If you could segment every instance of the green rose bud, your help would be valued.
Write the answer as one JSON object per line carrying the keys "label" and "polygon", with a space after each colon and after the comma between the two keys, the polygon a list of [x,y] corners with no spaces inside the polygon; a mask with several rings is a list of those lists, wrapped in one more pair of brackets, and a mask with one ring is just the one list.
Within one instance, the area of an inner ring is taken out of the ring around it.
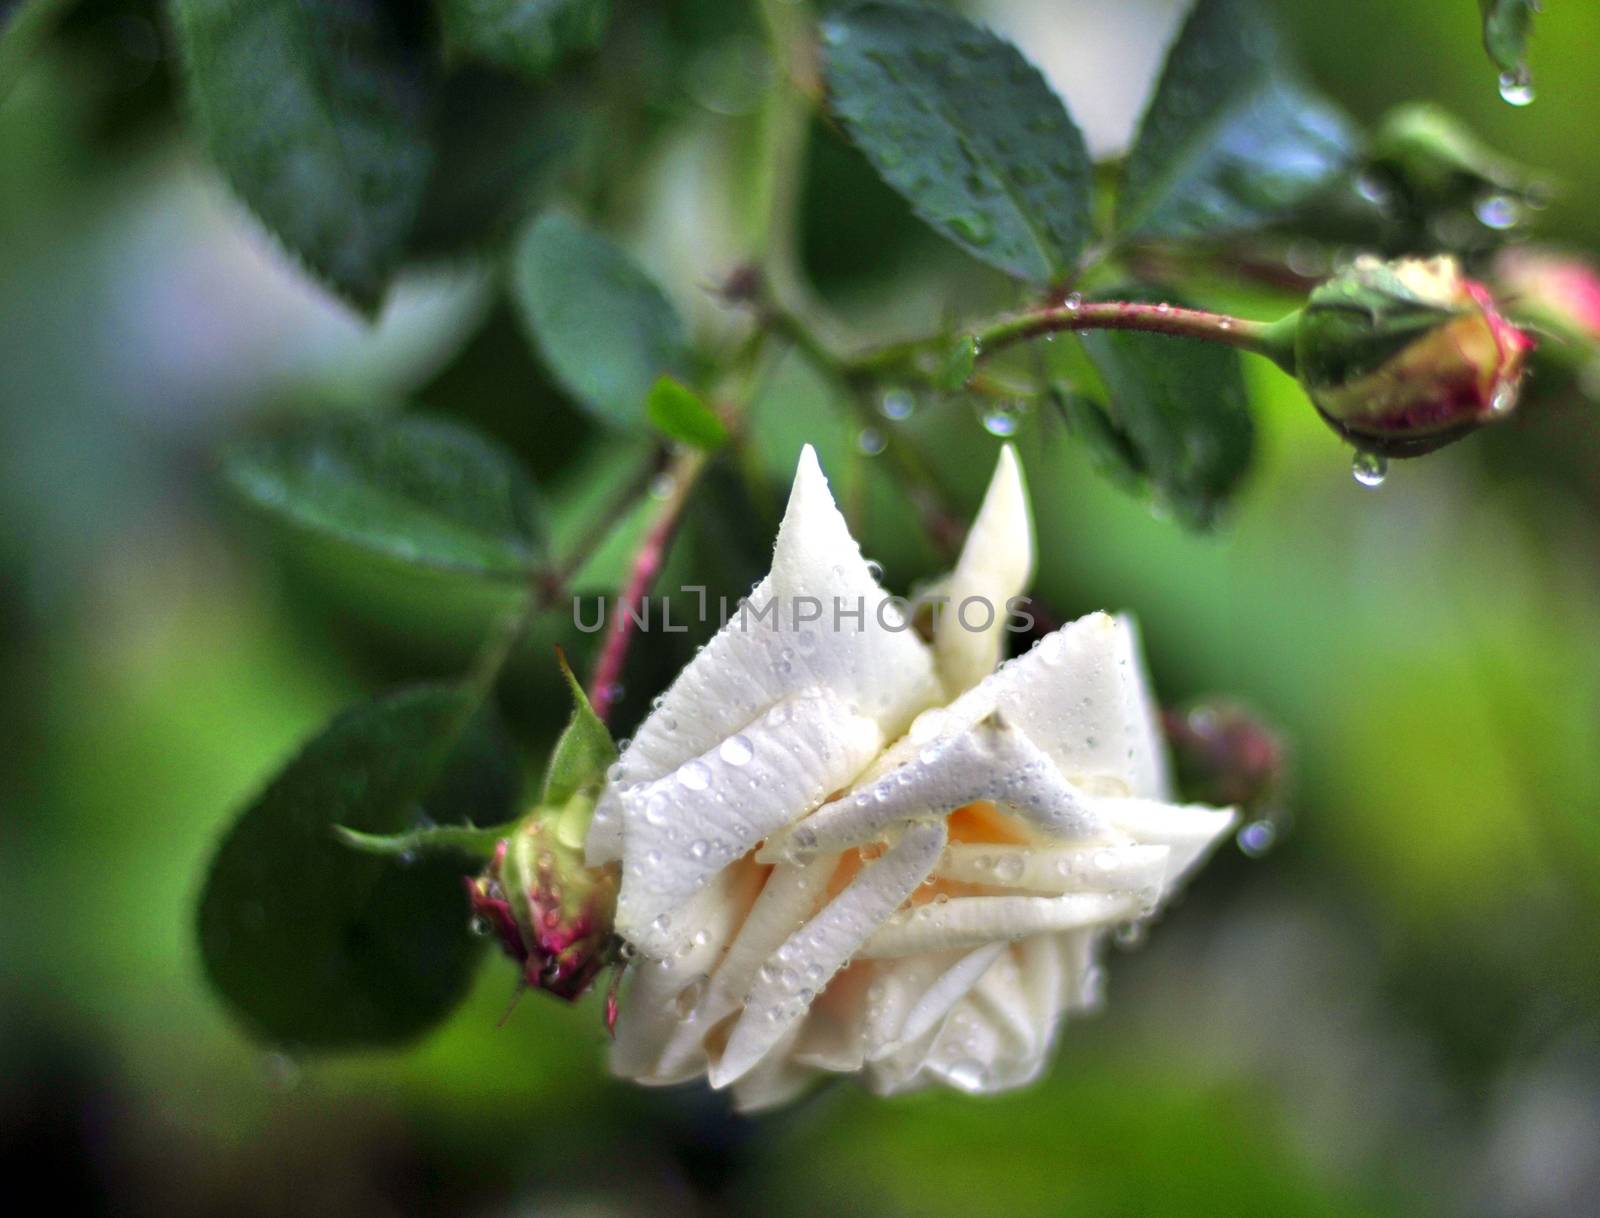
{"label": "green rose bud", "polygon": [[1279,326],[1293,326],[1294,372],[1326,422],[1358,448],[1384,457],[1413,457],[1432,451],[1511,411],[1532,340],[1500,315],[1486,287],[1464,277],[1457,262],[1447,257],[1386,262],[1367,256],[1314,290],[1305,308]]}

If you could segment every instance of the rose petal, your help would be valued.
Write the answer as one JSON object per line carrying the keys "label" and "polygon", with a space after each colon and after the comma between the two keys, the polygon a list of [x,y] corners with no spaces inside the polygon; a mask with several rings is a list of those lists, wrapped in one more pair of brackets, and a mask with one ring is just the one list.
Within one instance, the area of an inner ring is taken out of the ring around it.
{"label": "rose petal", "polygon": [[933,642],[935,659],[947,696],[952,697],[972,687],[993,672],[1000,659],[1009,600],[1023,592],[1031,579],[1034,559],[1032,522],[1020,468],[1012,445],[1003,446],[982,505],[968,533],[956,566],[940,589],[949,600],[940,613]]}
{"label": "rose petal", "polygon": [[947,838],[944,822],[934,821],[911,826],[882,857],[862,869],[841,892],[810,921],[790,936],[757,978],[720,1061],[711,1069],[711,1085],[719,1088],[732,1083],[755,1066],[806,1011],[814,995],[855,955],[859,947],[924,880],[936,862]]}
{"label": "rose petal", "polygon": [[856,955],[863,960],[976,946],[997,940],[1010,941],[1036,934],[1106,925],[1136,917],[1143,906],[1134,894],[1077,893],[1056,897],[990,896],[966,897],[922,904],[889,921],[863,944]]}
{"label": "rose petal", "polygon": [[1021,846],[956,843],[949,845],[935,872],[936,877],[970,883],[1056,894],[1075,892],[1132,892],[1161,886],[1167,877],[1169,848],[1164,845],[1105,845],[1078,847]]}

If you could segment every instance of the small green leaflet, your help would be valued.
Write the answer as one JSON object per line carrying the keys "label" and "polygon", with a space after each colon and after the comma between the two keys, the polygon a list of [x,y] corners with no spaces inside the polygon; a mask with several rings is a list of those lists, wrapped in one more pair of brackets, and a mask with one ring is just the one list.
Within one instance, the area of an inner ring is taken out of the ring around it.
{"label": "small green leaflet", "polygon": [[1092,167],[1081,135],[1060,99],[1013,45],[965,19],[938,9],[870,2],[828,19],[823,26],[825,77],[832,109],[881,177],[908,200],[918,216],[979,259],[1018,278],[1044,284],[1070,274],[1091,234]]}
{"label": "small green leaflet", "polygon": [[173,19],[186,71],[190,108],[206,149],[240,197],[287,249],[327,286],[367,314],[375,313],[401,258],[424,193],[432,158],[425,128],[429,86],[426,68],[406,55],[382,0],[343,0],[333,5],[295,0],[173,0]]}
{"label": "small green leaflet", "polygon": [[223,472],[228,484],[252,504],[298,526],[413,566],[497,578],[522,578],[539,569],[545,556],[545,525],[534,484],[516,460],[492,441],[453,422],[411,414],[305,419],[234,447],[224,455]]}
{"label": "small green leaflet", "polygon": [[1356,138],[1348,119],[1298,79],[1285,55],[1278,32],[1256,0],[1198,0],[1173,45],[1129,157],[1117,209],[1118,230],[1127,238],[1190,240],[1260,227],[1298,206],[1344,171],[1353,156]]}
{"label": "small green leaflet", "polygon": [[690,362],[683,323],[661,289],[614,242],[565,215],[552,212],[532,223],[519,242],[512,262],[512,288],[522,319],[547,368],[569,394],[599,419],[616,427],[639,429],[645,425],[644,407],[653,385],[662,374],[686,375]]}
{"label": "small green leaflet", "polygon": [[646,405],[646,413],[651,424],[668,437],[707,451],[716,451],[728,442],[727,427],[711,408],[694,392],[671,376],[662,376],[651,388]]}

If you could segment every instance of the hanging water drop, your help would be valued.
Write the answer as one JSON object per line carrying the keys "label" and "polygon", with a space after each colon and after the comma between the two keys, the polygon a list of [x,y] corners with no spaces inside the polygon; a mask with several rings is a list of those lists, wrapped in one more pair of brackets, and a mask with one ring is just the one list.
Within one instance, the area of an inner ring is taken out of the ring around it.
{"label": "hanging water drop", "polygon": [[1480,197],[1474,204],[1474,214],[1483,225],[1497,231],[1504,231],[1515,227],[1521,221],[1521,210],[1518,202],[1505,194],[1492,193]]}
{"label": "hanging water drop", "polygon": [[1352,458],[1352,474],[1356,481],[1364,487],[1375,488],[1382,485],[1387,475],[1388,467],[1387,458],[1379,454],[1363,451],[1357,451]]}
{"label": "hanging water drop", "polygon": [[1535,91],[1532,83],[1531,74],[1525,65],[1520,65],[1515,69],[1502,72],[1499,76],[1498,85],[1501,97],[1509,104],[1520,108],[1531,104],[1535,99]]}
{"label": "hanging water drop", "polygon": [[1251,858],[1258,858],[1267,853],[1276,842],[1277,832],[1275,824],[1269,820],[1258,820],[1249,823],[1240,828],[1236,836],[1236,842],[1242,853]]}
{"label": "hanging water drop", "polygon": [[879,412],[886,419],[893,421],[901,421],[911,416],[914,412],[916,405],[914,396],[906,390],[899,388],[893,388],[885,391],[879,401]]}
{"label": "hanging water drop", "polygon": [[1004,438],[1012,436],[1016,433],[1019,423],[1015,409],[1008,404],[996,404],[986,408],[981,418],[982,427],[993,436]]}

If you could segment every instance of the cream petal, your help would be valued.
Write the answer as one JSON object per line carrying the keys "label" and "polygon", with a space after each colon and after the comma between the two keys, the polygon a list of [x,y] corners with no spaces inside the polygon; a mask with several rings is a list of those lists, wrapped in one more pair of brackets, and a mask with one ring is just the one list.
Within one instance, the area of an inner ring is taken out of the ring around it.
{"label": "cream petal", "polygon": [[994,713],[968,730],[933,741],[894,770],[880,773],[872,783],[826,805],[763,850],[762,860],[804,857],[815,851],[834,851],[873,840],[894,824],[930,814],[943,815],[974,800],[991,800],[1053,837],[1079,841],[1103,836],[1107,830],[1084,795],[1065,780],[1048,757],[1021,733]]}
{"label": "cream petal", "polygon": [[1139,916],[1143,906],[1135,894],[1076,893],[1057,897],[993,896],[964,897],[922,904],[889,921],[863,944],[857,955],[863,959],[903,956],[919,952],[971,947],[997,940],[1016,940],[1035,934],[1106,925]]}
{"label": "cream petal", "polygon": [[947,696],[952,697],[972,687],[993,672],[1001,656],[1008,601],[1023,592],[1031,579],[1034,561],[1032,521],[1020,467],[1012,445],[1003,446],[985,498],[967,536],[955,568],[938,589],[949,600],[940,613],[933,643],[936,662]]}
{"label": "cream petal", "polygon": [[871,1056],[876,1059],[894,1053],[934,1032],[958,1001],[965,997],[1005,952],[1008,945],[1002,941],[984,945],[957,957],[954,963],[938,975],[917,998],[905,1015],[893,1039],[875,1049]]}
{"label": "cream petal", "polygon": [[720,1060],[710,1072],[713,1087],[727,1086],[752,1069],[805,1013],[814,995],[854,956],[862,943],[903,903],[932,870],[946,841],[946,828],[940,820],[912,825],[884,855],[861,870],[812,920],[791,935],[774,953],[772,970],[759,973]]}
{"label": "cream petal", "polygon": [[705,1027],[714,1024],[742,1007],[761,967],[814,911],[838,862],[834,857],[822,857],[802,866],[781,864],[773,868],[760,895],[717,968],[697,1017]]}
{"label": "cream petal", "polygon": [[1173,796],[1168,756],[1158,708],[1145,665],[1136,622],[1129,614],[1119,614],[1116,619],[1119,635],[1117,647],[1119,668],[1130,676],[1125,687],[1123,713],[1127,727],[1130,749],[1131,795],[1169,801]]}
{"label": "cream petal", "polygon": [[797,1023],[764,1060],[732,1085],[735,1109],[747,1114],[775,1108],[796,1098],[818,1077],[819,1071],[800,1062],[793,1051],[802,1029]]}
{"label": "cream petal", "polygon": [[1094,800],[1095,809],[1113,827],[1141,844],[1166,846],[1169,850],[1165,882],[1169,889],[1197,866],[1237,824],[1237,813],[1231,808],[1219,809],[1204,805],[1182,805],[1144,799],[1108,799]]}
{"label": "cream petal", "polygon": [[1024,846],[953,843],[947,848],[935,873],[936,877],[969,883],[1055,894],[1078,892],[1127,892],[1160,887],[1167,877],[1169,848],[1164,845],[1102,845],[1082,847]]}
{"label": "cream petal", "polygon": [[727,865],[748,853],[760,840],[796,820],[856,775],[882,747],[883,738],[876,721],[853,713],[829,691],[785,699],[754,723],[658,780],[629,788],[622,797],[626,860],[616,914],[617,929],[648,955],[668,954],[682,941],[682,929],[673,925],[673,913]]}
{"label": "cream petal", "polygon": [[692,1011],[717,960],[753,901],[760,868],[748,866],[724,872],[685,909],[682,920],[693,927],[685,952],[663,960],[640,960],[631,965],[629,982],[621,1000],[611,1054],[611,1067],[615,1074],[655,1086],[679,1082],[698,1076],[708,1066],[700,1028],[684,1018]]}

